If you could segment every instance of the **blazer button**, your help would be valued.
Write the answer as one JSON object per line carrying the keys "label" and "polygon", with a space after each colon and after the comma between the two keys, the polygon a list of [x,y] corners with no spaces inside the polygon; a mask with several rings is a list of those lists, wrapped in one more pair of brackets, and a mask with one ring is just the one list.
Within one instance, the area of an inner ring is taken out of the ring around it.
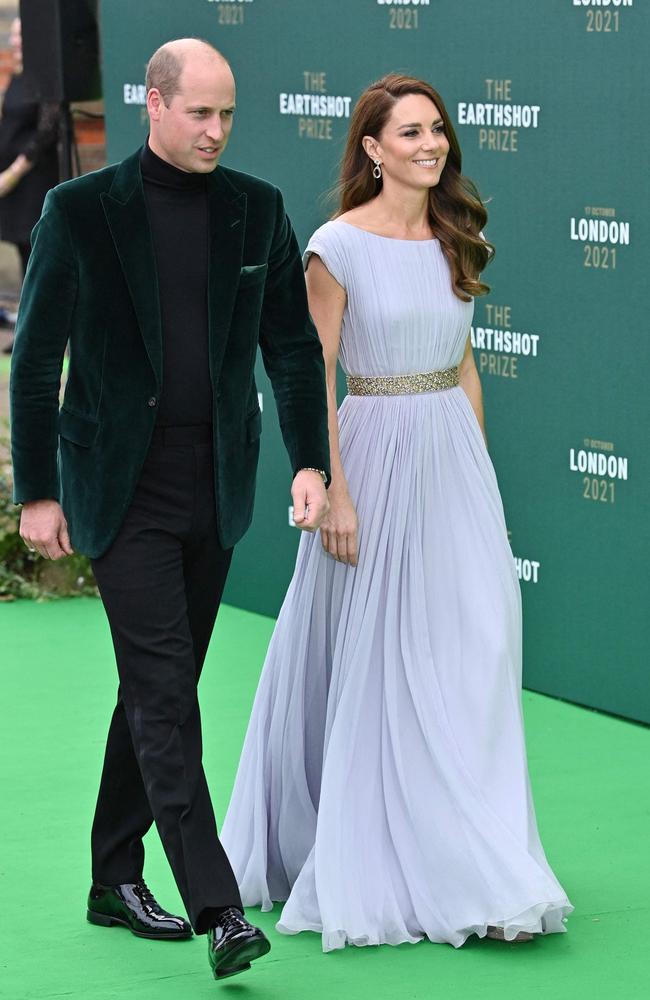
{"label": "blazer button", "polygon": [[148,406],[150,407],[154,407],[157,405],[157,401],[156,397],[153,396],[149,398],[148,402]]}

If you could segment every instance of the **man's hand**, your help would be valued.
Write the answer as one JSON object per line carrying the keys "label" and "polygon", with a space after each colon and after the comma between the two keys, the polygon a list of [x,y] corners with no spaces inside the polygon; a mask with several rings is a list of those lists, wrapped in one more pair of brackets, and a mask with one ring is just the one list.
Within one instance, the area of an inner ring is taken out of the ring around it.
{"label": "man's hand", "polygon": [[66,519],[60,505],[55,500],[38,500],[25,503],[22,511],[20,523],[20,533],[21,537],[29,549],[38,551],[41,556],[48,559],[57,560],[74,552],[70,543]]}
{"label": "man's hand", "polygon": [[293,515],[294,523],[299,529],[313,532],[318,528],[329,509],[326,489],[321,476],[316,472],[309,470],[301,470],[296,475],[293,481],[291,490],[294,508]]}

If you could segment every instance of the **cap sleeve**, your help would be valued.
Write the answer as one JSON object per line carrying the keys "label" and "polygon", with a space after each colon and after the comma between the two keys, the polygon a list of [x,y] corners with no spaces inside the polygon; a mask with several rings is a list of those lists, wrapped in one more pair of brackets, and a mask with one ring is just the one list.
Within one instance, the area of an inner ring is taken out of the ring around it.
{"label": "cap sleeve", "polygon": [[347,280],[344,255],[335,229],[331,223],[327,223],[316,231],[311,238],[303,255],[303,265],[306,272],[310,258],[314,254],[319,256],[327,269],[340,286],[347,290]]}

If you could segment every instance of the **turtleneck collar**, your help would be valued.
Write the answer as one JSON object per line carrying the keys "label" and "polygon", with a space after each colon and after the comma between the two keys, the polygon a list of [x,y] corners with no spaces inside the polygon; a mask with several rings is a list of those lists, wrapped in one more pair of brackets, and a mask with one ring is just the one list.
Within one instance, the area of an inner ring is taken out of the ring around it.
{"label": "turtleneck collar", "polygon": [[206,189],[206,175],[199,173],[183,171],[160,157],[152,151],[147,140],[141,151],[140,158],[141,171],[145,181],[165,188],[185,191],[194,190],[198,191]]}

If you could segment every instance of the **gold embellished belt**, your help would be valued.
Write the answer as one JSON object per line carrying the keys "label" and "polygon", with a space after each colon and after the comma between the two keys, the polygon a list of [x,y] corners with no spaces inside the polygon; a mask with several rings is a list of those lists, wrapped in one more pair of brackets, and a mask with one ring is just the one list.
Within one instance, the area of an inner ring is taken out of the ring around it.
{"label": "gold embellished belt", "polygon": [[367,396],[384,395],[388,396],[406,394],[425,393],[449,389],[459,385],[459,368],[456,366],[445,370],[405,375],[367,377],[347,375],[348,394]]}

